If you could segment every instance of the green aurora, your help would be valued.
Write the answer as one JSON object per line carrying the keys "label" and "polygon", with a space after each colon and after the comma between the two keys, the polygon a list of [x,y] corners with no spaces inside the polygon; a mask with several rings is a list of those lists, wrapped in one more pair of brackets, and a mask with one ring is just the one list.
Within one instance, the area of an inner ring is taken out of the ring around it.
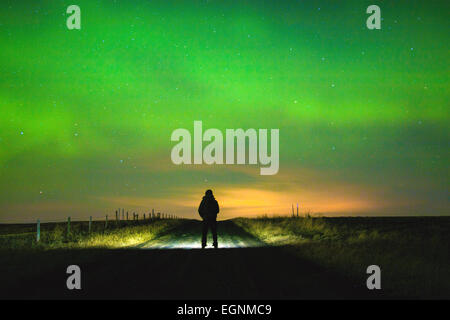
{"label": "green aurora", "polygon": [[[300,210],[332,215],[448,215],[449,111],[449,21],[450,3],[446,1],[378,1],[382,18],[382,30],[368,30],[366,9],[373,1],[109,1],[79,0],[74,3],[66,1],[5,1],[0,2],[0,222],[31,221],[36,219],[63,220],[68,215],[78,218],[101,217],[119,207],[147,213],[151,208],[193,218],[204,190],[211,187],[223,207],[221,218],[268,213],[289,214],[293,203],[300,202]],[[259,165],[173,165],[169,154],[175,143],[170,141],[171,132],[178,128],[193,129],[193,120],[202,120],[204,128],[280,128],[280,171],[274,176],[259,176]],[[66,8],[75,3],[81,8],[81,30],[68,30]]]}

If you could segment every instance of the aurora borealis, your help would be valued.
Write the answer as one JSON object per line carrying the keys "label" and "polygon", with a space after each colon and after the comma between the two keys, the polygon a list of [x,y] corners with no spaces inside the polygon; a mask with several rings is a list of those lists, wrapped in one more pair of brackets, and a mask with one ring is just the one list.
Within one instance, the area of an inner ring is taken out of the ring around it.
{"label": "aurora borealis", "polygon": [[[0,2],[0,207],[0,222],[63,219],[68,215],[81,218],[102,216],[118,207],[139,211],[155,209],[188,217],[197,217],[196,209],[205,189],[212,188],[222,208],[221,219],[240,215],[289,214],[293,203],[300,203],[301,210],[330,215],[448,215],[449,111],[449,1],[381,1],[382,30],[368,30],[366,9],[373,1],[78,1],[4,1]],[[221,165],[177,166],[170,161],[171,133],[178,128],[192,129],[194,120],[201,120],[206,128],[280,129],[280,169],[275,176],[261,176],[257,165]],[[66,8],[75,3],[81,8],[81,30],[68,30]]]}

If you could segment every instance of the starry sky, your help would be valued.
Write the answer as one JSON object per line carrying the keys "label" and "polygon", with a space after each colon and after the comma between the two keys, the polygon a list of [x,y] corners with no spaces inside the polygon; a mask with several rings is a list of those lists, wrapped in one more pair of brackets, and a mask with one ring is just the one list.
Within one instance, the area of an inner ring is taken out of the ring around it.
{"label": "starry sky", "polygon": [[[206,188],[212,188],[221,206],[220,218],[269,214],[290,214],[292,203],[299,203],[300,212],[330,215],[448,215],[449,111],[449,1],[299,1],[172,1],[76,0],[20,1],[2,0],[0,6],[0,222],[46,220],[63,220],[70,214],[75,220],[112,214],[116,208],[146,213],[151,209],[195,218],[198,204]],[[204,129],[249,128],[278,128],[280,132],[280,171],[274,176],[260,176],[259,165],[175,165],[170,161],[171,133],[178,128],[193,130],[193,120],[202,120]],[[372,4],[381,6],[382,30],[368,30],[366,8]],[[81,9],[81,30],[68,30],[66,7],[76,3]]]}

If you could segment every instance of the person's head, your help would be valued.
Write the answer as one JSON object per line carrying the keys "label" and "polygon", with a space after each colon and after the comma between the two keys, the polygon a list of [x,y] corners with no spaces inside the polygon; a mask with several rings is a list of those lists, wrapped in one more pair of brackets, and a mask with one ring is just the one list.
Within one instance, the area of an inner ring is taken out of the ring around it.
{"label": "person's head", "polygon": [[206,189],[205,196],[212,196],[213,194],[212,190],[208,189],[207,191]]}

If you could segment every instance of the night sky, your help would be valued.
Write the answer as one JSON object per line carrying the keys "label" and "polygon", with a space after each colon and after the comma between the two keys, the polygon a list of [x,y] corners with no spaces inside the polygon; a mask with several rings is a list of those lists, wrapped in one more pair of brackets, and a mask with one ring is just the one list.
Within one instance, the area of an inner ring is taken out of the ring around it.
{"label": "night sky", "polygon": [[[449,215],[449,209],[449,21],[450,3],[446,1],[134,1],[12,1],[2,0],[0,6],[0,222],[44,220],[62,220],[69,215],[75,218],[98,217],[113,213],[116,208],[146,212],[153,209],[193,218],[205,189],[212,188],[222,208],[221,218],[290,212],[292,203],[299,202],[301,213],[308,211],[325,215]],[[260,176],[259,165],[174,165],[169,156],[174,143],[170,141],[171,133],[178,128],[193,130],[193,120],[202,120],[204,129],[249,128],[278,128],[280,132],[280,169],[276,176]],[[368,30],[366,8],[372,4],[381,6],[382,30]],[[81,9],[81,30],[68,30],[66,7],[76,3]]]}

